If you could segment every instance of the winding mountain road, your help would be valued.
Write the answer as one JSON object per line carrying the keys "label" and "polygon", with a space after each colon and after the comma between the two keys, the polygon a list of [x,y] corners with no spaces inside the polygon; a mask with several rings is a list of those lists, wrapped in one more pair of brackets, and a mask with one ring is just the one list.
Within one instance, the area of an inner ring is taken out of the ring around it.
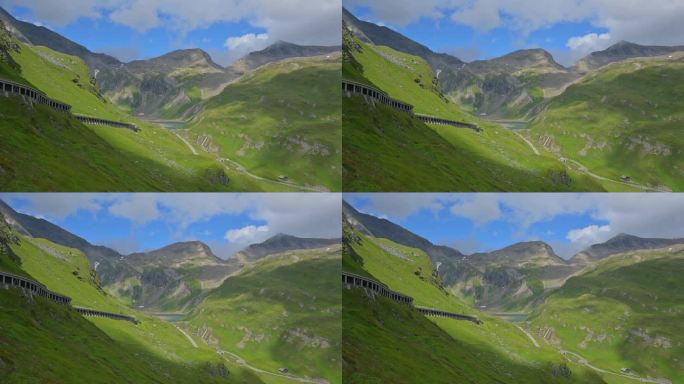
{"label": "winding mountain road", "polygon": [[[284,374],[267,371],[250,365],[242,358],[240,356],[228,351],[217,349],[217,353],[224,359],[229,362],[235,363],[256,372],[264,374],[272,375],[303,383],[322,384],[326,384],[330,383],[327,380],[303,378]],[[227,354],[232,357],[234,361],[229,360],[225,355]]]}
{"label": "winding mountain road", "polygon": [[178,331],[182,333],[189,341],[194,348],[198,348],[198,346],[191,336],[182,329],[179,327],[174,325]]}
{"label": "winding mountain road", "polygon": [[514,130],[510,130],[525,142],[527,143],[530,148],[531,148],[535,155],[540,156],[540,152],[537,149],[533,144],[532,142],[531,142],[526,138],[525,137]]}
{"label": "winding mountain road", "polygon": [[559,349],[560,353],[567,357],[574,357],[574,361],[600,373],[614,375],[626,378],[645,383],[666,384],[671,384],[672,382],[667,379],[663,379],[643,378],[633,375],[628,375],[614,372],[606,370],[596,367],[592,365],[583,357],[573,352],[568,351],[563,349]]}
{"label": "winding mountain road", "polygon": [[515,325],[518,329],[524,333],[532,342],[536,348],[540,348],[540,346],[534,337],[529,333],[521,327],[517,325]]}
{"label": "winding mountain road", "polygon": [[181,141],[185,143],[185,144],[191,151],[194,155],[198,155],[197,151],[194,148],[187,140],[178,134],[176,133],[174,133]]}

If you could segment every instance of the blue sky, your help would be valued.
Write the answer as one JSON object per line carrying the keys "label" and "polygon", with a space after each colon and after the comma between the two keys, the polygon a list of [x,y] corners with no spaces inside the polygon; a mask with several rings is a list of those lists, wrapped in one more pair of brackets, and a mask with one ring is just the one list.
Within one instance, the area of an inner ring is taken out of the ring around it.
{"label": "blue sky", "polygon": [[652,0],[646,13],[641,2],[619,2],[608,0],[556,0],[552,1],[522,0],[513,2],[505,0],[424,0],[419,3],[408,0],[343,0],[344,6],[359,18],[392,28],[408,37],[429,47],[434,51],[449,53],[467,61],[497,57],[519,49],[534,48],[543,48],[552,53],[557,61],[568,66],[591,52],[604,49],[622,39],[642,44],[665,45],[684,45],[684,23],[680,22],[684,14],[684,2],[675,0]]}
{"label": "blue sky", "polygon": [[210,53],[217,62],[226,64],[252,51],[262,49],[278,40],[284,40],[299,44],[339,45],[341,9],[339,0],[293,0],[301,6],[287,6],[276,0],[255,0],[247,2],[236,0],[217,1],[213,0],[169,0],[159,1],[137,0],[70,0],[66,2],[31,0],[0,0],[0,4],[18,19],[44,26],[86,47],[92,51],[108,53],[124,61],[158,56],[176,49],[189,48],[200,48]]}
{"label": "blue sky", "polygon": [[338,194],[76,194],[0,194],[0,198],[18,211],[48,220],[94,244],[109,246],[125,254],[138,251],[155,249],[180,241],[199,240],[209,244],[217,255],[224,258],[252,243],[261,242],[278,233],[286,233],[298,236],[334,238],[340,237],[340,207]]}
{"label": "blue sky", "polygon": [[498,249],[523,241],[541,240],[551,245],[559,255],[567,258],[590,245],[605,241],[621,232],[646,237],[684,237],[684,195],[661,196],[649,194],[552,194],[496,194],[482,193],[478,194],[344,194],[345,200],[360,211],[390,220],[429,240],[434,243],[451,246],[467,254]]}

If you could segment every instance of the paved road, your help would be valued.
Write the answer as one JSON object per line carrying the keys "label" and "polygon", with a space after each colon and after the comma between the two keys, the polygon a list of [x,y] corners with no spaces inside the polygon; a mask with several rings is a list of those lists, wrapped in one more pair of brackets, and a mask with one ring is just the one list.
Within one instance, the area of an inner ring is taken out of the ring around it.
{"label": "paved road", "polygon": [[540,346],[534,337],[520,326],[516,325],[516,327],[522,331],[532,342],[536,348],[540,348]]}
{"label": "paved road", "polygon": [[524,141],[525,141],[535,154],[535,155],[540,156],[540,153],[533,144],[532,142],[531,142],[526,138],[514,130],[510,130],[519,137]]}
{"label": "paved road", "polygon": [[231,362],[225,355],[230,355],[236,361],[231,361],[244,367],[259,373],[271,375],[280,377],[299,382],[306,383],[321,384],[328,383],[328,381],[319,379],[314,379],[302,378],[290,375],[267,371],[250,365],[241,357],[231,352],[217,349],[217,354],[218,354],[227,361]]}
{"label": "paved road", "polygon": [[197,151],[192,146],[188,141],[178,134],[176,132],[175,134],[180,140],[184,142],[194,155],[198,155]]}
{"label": "paved road", "polygon": [[671,384],[671,381],[667,379],[661,379],[643,378],[633,375],[628,375],[605,370],[594,366],[590,364],[587,360],[580,355],[566,350],[560,349],[559,351],[566,356],[570,356],[574,357],[576,362],[580,364],[584,365],[591,369],[601,373],[614,375],[626,378],[645,383],[666,384]]}
{"label": "paved road", "polygon": [[[257,180],[285,186],[301,190],[315,192],[329,192],[326,188],[320,187],[322,188],[303,186],[288,182],[276,180],[269,179],[253,174],[241,165],[238,163],[228,158],[219,158],[219,161],[223,163],[226,162],[232,165],[232,169]],[[227,169],[231,170],[231,168],[225,165],[224,165]]]}
{"label": "paved road", "polygon": [[194,348],[198,348],[198,346],[196,343],[189,334],[187,334],[184,330],[179,327],[174,325],[178,331],[179,331],[187,338]]}
{"label": "paved road", "polygon": [[587,167],[575,160],[563,157],[558,158],[562,162],[568,162],[572,163],[577,167],[579,171],[584,173],[594,178],[601,180],[620,184],[643,190],[657,192],[661,191],[659,189],[645,186],[634,183],[630,183],[617,180],[610,179],[596,174],[591,172]]}

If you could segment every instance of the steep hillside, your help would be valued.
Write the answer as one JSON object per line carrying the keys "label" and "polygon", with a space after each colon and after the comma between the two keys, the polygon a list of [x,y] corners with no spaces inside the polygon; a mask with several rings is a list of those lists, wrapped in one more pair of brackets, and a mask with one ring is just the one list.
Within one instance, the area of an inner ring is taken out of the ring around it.
{"label": "steep hillside", "polygon": [[134,61],[114,67],[108,67],[97,72],[96,80],[106,97],[133,115],[149,118],[162,118],[171,119],[186,118],[197,112],[197,105],[202,101],[220,93],[227,84],[239,77],[242,73],[230,68],[224,68],[214,62],[207,53],[199,49],[186,49],[171,52],[156,58]]}
{"label": "steep hillside", "polygon": [[135,272],[111,282],[106,286],[106,290],[132,306],[143,308],[147,311],[184,311],[196,304],[201,299],[201,295],[219,286],[232,273],[238,270],[243,266],[243,262],[233,259],[226,261],[218,258],[206,244],[196,241],[177,243],[159,249],[142,253],[134,253],[125,257],[122,261],[134,268]]}
{"label": "steep hillside", "polygon": [[340,80],[339,54],[318,57],[284,60],[261,67],[226,87],[223,92],[202,104],[202,109],[187,126],[189,140],[196,144],[200,152],[211,154],[239,172],[247,172],[269,179],[306,186],[311,189],[326,190],[341,190],[340,166],[341,158],[340,100],[338,91]]}
{"label": "steep hillside", "polygon": [[99,191],[134,190],[138,191],[161,190],[193,190],[242,189],[255,190],[274,187],[270,185],[261,186],[256,182],[224,167],[209,156],[194,155],[178,137],[156,125],[141,122],[129,117],[102,98],[89,75],[88,69],[80,59],[52,51],[47,48],[18,43],[18,50],[9,52],[18,65],[17,75],[55,99],[71,104],[74,112],[119,121],[133,122],[141,128],[140,133],[104,126],[85,126],[67,115],[54,111],[43,105],[28,106],[15,97],[0,99],[0,107],[6,117],[3,121],[4,140],[0,144],[0,179],[4,190],[77,190]]}
{"label": "steep hillside", "polygon": [[334,246],[329,248],[291,251],[266,257],[229,278],[218,288],[209,293],[201,304],[195,308],[187,318],[187,326],[195,337],[210,346],[225,351],[223,356],[234,361],[243,360],[247,363],[277,374],[280,368],[285,368],[292,377],[318,379],[326,383],[342,383],[340,354],[342,329],[340,324],[341,294],[339,281],[340,269],[340,246]]}
{"label": "steep hillside", "polygon": [[531,124],[531,136],[538,146],[578,163],[599,176],[613,180],[621,180],[627,184],[634,183],[654,189],[668,189],[678,191],[684,189],[684,145],[679,134],[683,115],[680,101],[684,96],[684,54],[680,53],[665,58],[635,59],[612,64],[604,67],[594,74],[571,86],[561,95],[552,100],[543,112],[538,115]]}
{"label": "steep hillside", "polygon": [[368,236],[390,240],[403,246],[419,249],[428,255],[446,289],[472,306],[485,307],[489,310],[519,310],[539,302],[548,291],[561,285],[566,278],[581,268],[579,265],[572,265],[559,258],[547,244],[540,242],[519,243],[496,251],[466,255],[452,248],[433,244],[429,241],[388,220],[361,213],[344,201],[343,210],[346,219],[355,229]]}
{"label": "steep hillside", "polygon": [[539,241],[515,243],[505,248],[486,253],[477,253],[467,257],[467,262],[479,272],[465,276],[451,285],[452,291],[477,306],[493,310],[517,311],[534,307],[552,290],[562,285],[568,277],[582,268],[577,265],[573,265],[560,258],[549,245]]}
{"label": "steep hillside", "polygon": [[470,383],[489,383],[602,382],[597,376],[567,361],[549,347],[534,348],[529,338],[520,329],[497,318],[475,311],[445,290],[429,258],[419,249],[406,247],[385,239],[367,237],[357,231],[355,235],[357,240],[346,244],[345,266],[356,265],[352,270],[361,269],[392,289],[413,296],[415,304],[459,313],[475,315],[484,322],[479,325],[464,321],[424,317],[408,306],[396,304],[382,297],[370,297],[358,289],[345,290],[343,294],[343,325],[345,332],[343,351],[345,377],[353,383],[378,383],[382,382],[405,383],[423,382],[444,383],[456,381]]}
{"label": "steep hillside", "polygon": [[674,384],[684,381],[684,361],[680,358],[684,353],[684,329],[681,319],[684,312],[684,286],[681,277],[684,272],[684,246],[679,245],[659,250],[638,251],[615,255],[589,267],[579,275],[568,280],[565,285],[549,296],[544,305],[540,306],[530,318],[535,333],[550,343],[585,358],[590,364],[609,371],[642,377],[667,378]]}
{"label": "steep hillside", "polygon": [[80,251],[58,245],[42,239],[35,239],[17,234],[20,243],[10,246],[19,259],[22,270],[54,291],[70,296],[74,305],[134,316],[141,322],[137,325],[127,322],[101,318],[84,318],[73,310],[39,297],[28,297],[13,289],[2,292],[2,328],[0,332],[0,342],[4,345],[0,357],[3,362],[0,369],[8,375],[10,383],[71,382],[82,380],[97,383],[107,383],[112,381],[149,383],[170,380],[180,383],[222,383],[243,382],[262,383],[259,378],[237,367],[221,361],[210,348],[191,349],[187,339],[172,325],[128,308],[102,290],[93,269]]}
{"label": "steep hillside", "polygon": [[412,118],[382,105],[370,106],[357,97],[345,97],[343,101],[344,159],[345,190],[447,191],[469,191],[532,190],[539,191],[572,190],[603,190],[600,186],[587,178],[569,171],[558,161],[548,154],[536,155],[527,143],[514,133],[499,126],[476,118],[458,107],[445,96],[439,83],[427,62],[420,57],[408,55],[386,47],[366,44],[346,32],[344,41],[345,57],[343,73],[346,78],[371,84],[386,92],[390,96],[412,104],[416,113],[426,114],[476,124],[482,128],[482,132],[449,126],[428,126]]}
{"label": "steep hillside", "polygon": [[527,49],[513,52],[504,56],[488,60],[480,60],[467,63],[454,79],[446,83],[442,80],[442,86],[452,99],[477,114],[490,117],[521,118],[535,113],[542,102],[549,97],[559,93],[565,85],[577,79],[580,75],[569,70],[558,64],[549,53],[542,49]]}

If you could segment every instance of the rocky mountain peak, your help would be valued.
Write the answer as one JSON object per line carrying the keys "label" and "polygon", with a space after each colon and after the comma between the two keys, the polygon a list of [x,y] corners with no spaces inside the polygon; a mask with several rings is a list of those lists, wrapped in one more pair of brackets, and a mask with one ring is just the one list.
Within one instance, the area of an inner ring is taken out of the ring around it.
{"label": "rocky mountain peak", "polygon": [[657,249],[666,247],[677,244],[684,244],[684,238],[673,239],[655,238],[645,238],[623,233],[621,233],[604,242],[593,245],[572,257],[571,262],[584,264],[593,261],[600,260],[613,255],[621,253],[639,250]]}
{"label": "rocky mountain peak", "polygon": [[188,263],[199,264],[214,264],[223,262],[212,251],[209,246],[202,242],[198,241],[188,241],[186,242],[180,242],[169,245],[156,250],[145,252],[139,252],[128,255],[126,259],[130,264],[137,267],[160,266],[172,266],[178,264]]}
{"label": "rocky mountain peak", "polygon": [[295,250],[300,250],[313,249],[325,247],[341,243],[340,239],[303,238],[282,233],[279,233],[260,243],[251,245],[238,253],[248,261],[255,261],[270,255]]}
{"label": "rocky mountain peak", "polygon": [[234,69],[242,72],[252,70],[264,65],[274,62],[290,58],[305,57],[310,57],[324,55],[342,50],[340,46],[307,46],[299,45],[281,40],[279,40],[264,49],[259,51],[252,52],[247,55],[233,64]]}

